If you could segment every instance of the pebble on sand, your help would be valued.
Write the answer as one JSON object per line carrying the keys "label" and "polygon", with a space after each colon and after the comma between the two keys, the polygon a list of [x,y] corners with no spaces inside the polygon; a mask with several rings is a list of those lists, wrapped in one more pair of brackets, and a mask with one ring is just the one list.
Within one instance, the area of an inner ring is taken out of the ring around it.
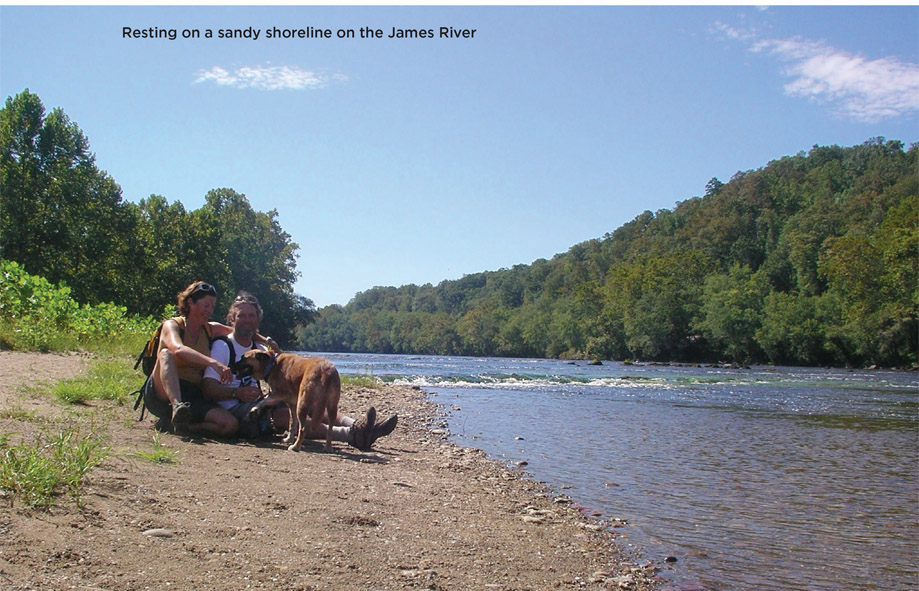
{"label": "pebble on sand", "polygon": [[156,528],[150,529],[141,533],[144,535],[152,537],[169,538],[173,537],[174,533],[170,530],[162,528]]}

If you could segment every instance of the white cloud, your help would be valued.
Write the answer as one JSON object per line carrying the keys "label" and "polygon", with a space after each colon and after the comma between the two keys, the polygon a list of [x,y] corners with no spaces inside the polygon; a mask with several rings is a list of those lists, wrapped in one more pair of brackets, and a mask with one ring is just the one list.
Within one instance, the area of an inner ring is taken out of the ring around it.
{"label": "white cloud", "polygon": [[873,123],[919,110],[919,64],[905,63],[894,57],[887,57],[871,60],[822,43],[797,38],[756,40],[756,35],[721,23],[716,23],[714,29],[731,39],[747,42],[753,52],[770,54],[788,63],[782,73],[792,80],[783,86],[787,95],[809,99],[830,106],[837,115],[868,123]]}
{"label": "white cloud", "polygon": [[318,89],[327,86],[330,80],[341,81],[348,80],[344,75],[338,74],[330,76],[323,74],[288,66],[269,66],[244,66],[236,68],[232,72],[218,66],[198,72],[194,83],[212,82],[219,85],[237,88],[253,88],[259,90],[286,90]]}
{"label": "white cloud", "polygon": [[736,27],[731,26],[717,20],[711,27],[712,31],[720,33],[732,40],[748,40],[754,37],[753,33]]}

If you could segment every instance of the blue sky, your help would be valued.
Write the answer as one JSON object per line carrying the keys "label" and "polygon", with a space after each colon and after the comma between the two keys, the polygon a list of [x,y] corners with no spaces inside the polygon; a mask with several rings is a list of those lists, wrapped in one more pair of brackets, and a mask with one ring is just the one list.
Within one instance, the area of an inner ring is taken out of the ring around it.
{"label": "blue sky", "polygon": [[[355,293],[380,285],[426,284],[551,257],[577,243],[606,234],[647,209],[654,211],[703,193],[706,183],[818,145],[855,145],[877,136],[913,143],[919,139],[919,7],[671,6],[500,7],[488,6],[425,7],[5,6],[0,8],[0,85],[4,98],[30,88],[49,109],[60,106],[87,135],[98,164],[120,184],[125,199],[135,201],[155,193],[197,209],[210,189],[228,187],[246,195],[256,210],[278,210],[280,223],[300,247],[296,290],[320,306],[347,303]],[[272,29],[331,29],[334,38],[266,39]],[[123,38],[123,28],[176,30],[176,40]],[[433,30],[435,38],[387,38],[393,28]],[[259,39],[219,39],[220,29],[259,29]],[[476,30],[472,38],[436,38],[440,27]],[[362,26],[385,31],[382,39],[360,39]],[[197,29],[203,38],[182,39],[183,29]],[[337,39],[337,30],[355,30],[356,38]]]}

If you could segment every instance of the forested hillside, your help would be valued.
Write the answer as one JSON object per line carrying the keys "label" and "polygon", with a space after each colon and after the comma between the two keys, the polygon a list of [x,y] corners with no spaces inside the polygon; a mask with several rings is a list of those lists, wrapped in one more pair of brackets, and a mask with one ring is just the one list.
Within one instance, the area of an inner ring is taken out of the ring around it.
{"label": "forested hillside", "polygon": [[245,196],[230,189],[211,190],[203,207],[189,212],[180,202],[169,203],[165,197],[152,195],[138,203],[124,201],[117,182],[97,167],[86,136],[59,107],[47,114],[39,97],[27,90],[7,99],[0,118],[0,259],[18,262],[27,272],[68,286],[73,299],[85,305],[112,302],[126,307],[133,314],[161,316],[168,305],[174,306],[176,293],[198,278],[215,284],[221,294],[218,310],[226,310],[237,289],[246,289],[257,295],[266,311],[263,330],[283,342],[297,324],[307,322],[315,311],[311,301],[294,294],[297,246],[280,226],[276,211],[254,212]]}
{"label": "forested hillside", "polygon": [[781,158],[757,170],[737,173],[727,184],[712,178],[704,195],[678,203],[672,210],[646,211],[608,235],[575,245],[566,253],[501,270],[470,275],[433,286],[376,287],[356,295],[347,305],[322,308],[316,322],[299,330],[300,346],[306,350],[651,360],[770,362],[779,364],[916,366],[919,334],[919,178],[917,147],[879,138],[854,147],[814,147],[810,152]]}
{"label": "forested hillside", "polygon": [[115,180],[97,168],[86,137],[59,107],[47,114],[40,98],[26,90],[7,100],[0,114],[0,259],[17,262],[28,273],[67,285],[74,300],[82,304],[116,303],[134,314],[161,316],[179,289],[199,278],[216,284],[222,296],[217,309],[225,310],[237,288],[256,293],[266,310],[265,332],[283,340],[295,331],[300,347],[308,350],[653,360],[767,362],[783,364],[917,366],[919,329],[919,148],[879,138],[854,147],[823,147],[768,163],[761,169],[736,174],[728,183],[711,180],[704,195],[678,203],[672,210],[648,211],[603,237],[578,244],[554,258],[425,286],[376,287],[356,295],[348,305],[324,307],[315,322],[313,302],[294,293],[297,246],[282,228],[276,211],[255,212],[244,195],[227,188],[211,190],[197,211],[154,194],[136,203],[125,201]]}

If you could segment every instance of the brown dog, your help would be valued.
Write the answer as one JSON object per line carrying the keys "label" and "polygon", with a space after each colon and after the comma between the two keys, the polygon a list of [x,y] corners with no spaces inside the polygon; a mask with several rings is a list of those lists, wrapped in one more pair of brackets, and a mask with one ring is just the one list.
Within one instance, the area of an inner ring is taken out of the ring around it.
{"label": "brown dog", "polygon": [[[306,433],[305,422],[309,415],[311,431],[316,432],[327,413],[329,425],[333,424],[337,416],[341,390],[341,382],[338,370],[331,362],[323,358],[306,358],[290,353],[283,353],[276,356],[265,351],[249,350],[236,362],[236,374],[240,377],[250,376],[258,380],[267,380],[271,390],[269,397],[259,401],[250,411],[250,416],[254,418],[258,416],[263,407],[272,407],[280,401],[285,401],[290,409],[290,430],[284,442],[290,444],[288,450],[299,451]],[[326,450],[332,450],[332,430],[330,426],[326,430]]]}

